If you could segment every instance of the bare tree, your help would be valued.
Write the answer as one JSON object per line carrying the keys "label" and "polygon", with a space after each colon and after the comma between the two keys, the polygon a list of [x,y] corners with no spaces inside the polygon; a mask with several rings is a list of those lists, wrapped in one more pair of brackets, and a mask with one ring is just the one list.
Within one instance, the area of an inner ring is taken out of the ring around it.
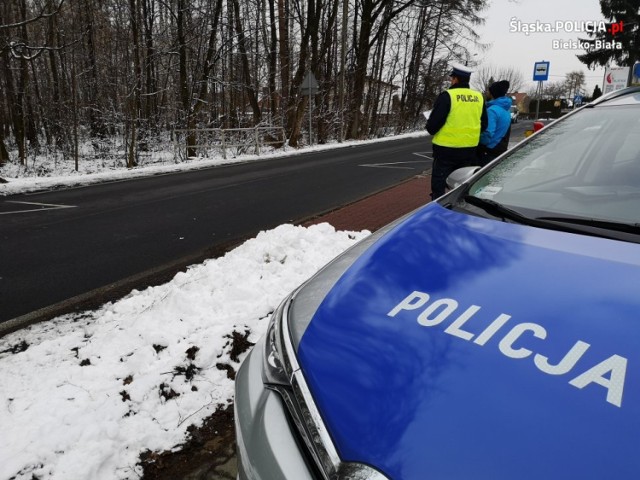
{"label": "bare tree", "polygon": [[240,14],[240,8],[238,0],[232,0],[232,4],[234,11],[235,28],[238,41],[238,46],[242,68],[243,83],[253,114],[253,119],[256,124],[260,122],[261,116],[261,111],[258,102],[257,93],[253,85],[247,45],[247,40],[242,26],[242,22]]}
{"label": "bare tree", "polygon": [[565,81],[555,81],[551,82],[545,82],[544,87],[542,94],[543,98],[550,99],[561,99],[567,97],[567,85]]}
{"label": "bare tree", "polygon": [[482,92],[486,92],[488,88],[493,82],[505,80],[509,82],[510,85],[509,92],[517,92],[525,86],[524,78],[521,72],[512,66],[498,67],[491,64],[485,64],[476,69],[471,78],[472,87]]}
{"label": "bare tree", "polygon": [[137,138],[139,134],[139,121],[141,110],[141,100],[142,68],[140,58],[140,36],[139,31],[140,11],[139,0],[129,0],[131,32],[133,55],[133,78],[131,90],[128,96],[129,130],[130,134],[129,143],[129,148],[127,158],[127,167],[131,168],[137,165],[136,155],[137,147]]}
{"label": "bare tree", "polygon": [[586,84],[585,76],[584,72],[580,71],[573,71],[566,74],[565,79],[566,87],[568,98],[573,99],[575,95],[582,91]]}
{"label": "bare tree", "polygon": [[[447,76],[450,61],[470,60],[469,48],[480,43],[474,29],[488,0],[179,0],[5,0],[0,3],[0,163],[8,161],[15,150],[22,164],[45,141],[49,151],[61,152],[64,159],[74,157],[83,141],[97,156],[111,153],[133,167],[142,152],[151,145],[150,135],[168,141],[175,127],[228,126],[270,124],[284,127],[290,146],[298,146],[311,107],[318,141],[376,135],[380,127],[415,128],[421,112],[439,93]],[[299,88],[306,73],[313,72],[321,86],[317,96],[302,95]],[[187,136],[188,154],[195,156],[196,134]],[[129,147],[125,155],[116,146],[123,137]],[[503,74],[512,84],[512,89],[519,88],[514,76]],[[392,97],[396,91],[403,93],[397,101]]]}
{"label": "bare tree", "polygon": [[[319,10],[322,6],[322,1],[310,0],[306,4],[306,11],[301,7],[299,3],[296,3],[296,16],[300,30],[300,35],[301,39],[295,72],[289,84],[288,101],[286,115],[286,130],[289,136],[289,145],[293,146],[297,146],[301,131],[303,116],[311,97],[307,95],[300,95],[299,90],[305,75],[309,70],[313,71],[316,66],[310,58],[310,44],[313,37],[318,35],[319,29]],[[289,61],[294,59],[290,56]]]}
{"label": "bare tree", "polygon": [[[52,2],[46,2],[37,8],[39,9],[28,17],[17,20],[4,21],[0,25],[0,30],[9,30],[17,28],[21,28],[33,23],[49,18],[58,14],[63,5],[65,0],[59,0],[57,4],[52,4]],[[14,44],[13,46],[20,48],[27,47],[28,49],[36,52],[47,48],[46,46],[34,47],[27,43],[23,44]]]}
{"label": "bare tree", "polygon": [[405,48],[410,52],[407,64],[403,69],[406,73],[406,80],[402,90],[403,94],[400,100],[401,127],[408,123],[414,125],[422,121],[421,110],[428,109],[445,84],[450,70],[450,62],[454,61],[468,63],[473,59],[469,49],[473,47],[481,50],[485,48],[475,31],[475,27],[484,21],[480,14],[488,4],[483,0],[468,0],[462,1],[444,0],[434,1],[418,1],[411,9],[414,13],[407,28],[413,29],[412,42]]}
{"label": "bare tree", "polygon": [[402,2],[397,2],[393,0],[361,0],[360,5],[360,18],[359,31],[357,35],[357,42],[354,46],[356,52],[353,79],[353,88],[350,112],[351,116],[347,138],[358,138],[361,130],[361,106],[363,102],[370,52],[373,45],[380,40],[390,22],[413,4],[417,0],[406,0]]}

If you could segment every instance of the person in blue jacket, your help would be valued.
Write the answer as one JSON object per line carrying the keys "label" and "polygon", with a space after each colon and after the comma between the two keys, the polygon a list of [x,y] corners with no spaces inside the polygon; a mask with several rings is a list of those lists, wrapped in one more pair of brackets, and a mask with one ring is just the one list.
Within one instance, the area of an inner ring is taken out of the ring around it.
{"label": "person in blue jacket", "polygon": [[484,166],[507,150],[509,143],[511,124],[510,108],[512,104],[512,99],[506,96],[510,85],[508,81],[504,80],[493,83],[489,87],[487,93],[487,127],[481,134],[478,149],[479,164]]}

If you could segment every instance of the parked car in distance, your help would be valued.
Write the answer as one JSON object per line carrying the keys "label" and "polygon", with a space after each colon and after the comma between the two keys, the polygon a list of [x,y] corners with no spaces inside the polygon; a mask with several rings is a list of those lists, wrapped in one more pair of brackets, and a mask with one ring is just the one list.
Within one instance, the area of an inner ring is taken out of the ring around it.
{"label": "parked car in distance", "polygon": [[271,318],[268,331],[244,361],[236,380],[235,411],[239,480],[322,479],[420,480],[429,479],[522,480],[606,479],[635,480],[640,477],[640,293],[640,87],[612,93],[546,126],[481,170],[468,169],[450,192],[367,237],[323,268],[282,302]]}
{"label": "parked car in distance", "polygon": [[517,123],[519,118],[519,112],[517,106],[513,105],[510,107],[511,123]]}

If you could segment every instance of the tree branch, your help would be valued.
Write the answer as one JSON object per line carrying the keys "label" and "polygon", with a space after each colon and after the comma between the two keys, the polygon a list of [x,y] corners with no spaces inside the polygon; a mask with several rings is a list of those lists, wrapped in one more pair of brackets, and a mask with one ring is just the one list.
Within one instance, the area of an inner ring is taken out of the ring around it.
{"label": "tree branch", "polygon": [[43,19],[49,18],[58,14],[65,0],[60,0],[60,2],[53,12],[45,12],[45,7],[43,7],[39,14],[32,18],[19,22],[11,24],[0,25],[0,30],[6,30],[14,28],[22,27],[40,20]]}

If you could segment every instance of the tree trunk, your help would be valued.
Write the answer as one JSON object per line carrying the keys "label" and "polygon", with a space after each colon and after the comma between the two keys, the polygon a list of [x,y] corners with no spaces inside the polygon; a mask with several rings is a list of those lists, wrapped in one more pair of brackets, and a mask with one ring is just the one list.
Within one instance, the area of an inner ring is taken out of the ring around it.
{"label": "tree trunk", "polygon": [[58,64],[55,49],[57,44],[56,39],[56,32],[58,31],[57,22],[57,16],[51,16],[48,21],[49,25],[48,32],[48,44],[52,47],[48,52],[48,59],[50,71],[49,79],[50,79],[52,99],[48,106],[49,129],[51,140],[57,145],[63,145],[65,137],[62,133],[60,122],[61,96],[60,91],[60,77],[58,69]]}
{"label": "tree trunk", "polygon": [[[14,119],[16,102],[16,95],[14,81],[10,63],[10,54],[8,48],[0,49],[0,86],[5,91],[6,113],[0,120],[0,126],[3,130],[0,134],[0,166],[9,160],[8,152],[4,142],[5,134],[5,122],[11,126],[17,143],[18,141],[16,123]],[[8,2],[4,2],[0,4],[0,24],[6,24],[13,23],[13,19],[10,13],[12,5]],[[9,43],[8,32],[6,29],[0,29],[0,45],[6,45]]]}
{"label": "tree trunk", "polygon": [[[203,69],[201,79],[199,83],[200,87],[197,98],[193,101],[193,106],[190,110],[189,115],[195,117],[205,104],[208,91],[208,87],[212,70],[214,65],[214,55],[216,50],[218,25],[222,11],[223,4],[223,0],[216,0],[215,8],[213,14],[212,23],[205,58],[203,64]],[[195,127],[195,120],[193,124]]]}
{"label": "tree trunk", "polygon": [[245,37],[240,16],[240,10],[238,0],[232,0],[235,16],[234,14],[236,32],[238,39],[238,47],[240,51],[243,75],[244,87],[245,91],[247,94],[253,114],[253,120],[256,125],[260,122],[261,117],[261,113],[256,93],[252,82]]}
{"label": "tree trunk", "polygon": [[278,14],[279,48],[278,53],[280,61],[281,83],[281,88],[282,96],[281,105],[286,109],[281,113],[284,118],[284,123],[287,128],[287,133],[289,129],[288,121],[289,117],[289,109],[291,108],[290,95],[290,68],[291,58],[289,46],[288,4],[288,0],[277,0]]}
{"label": "tree trunk", "polygon": [[[422,63],[425,49],[429,43],[436,40],[426,38],[426,34],[429,23],[430,24],[433,7],[424,5],[420,9],[420,19],[415,28],[415,32],[413,36],[413,44],[411,50],[411,54],[407,67],[405,58],[405,70],[408,69],[405,83],[400,104],[400,110],[402,114],[399,127],[402,131],[406,126],[410,117],[415,119],[414,109],[421,110],[424,100],[424,94],[419,99],[418,90],[420,75],[420,67]],[[425,78],[425,84],[429,78]]]}
{"label": "tree trunk", "polygon": [[191,108],[190,95],[188,84],[187,59],[187,50],[185,32],[185,20],[186,0],[177,0],[177,37],[179,56],[179,95],[183,111],[186,116],[184,125],[188,130],[186,137],[186,154],[187,158],[196,156],[196,151],[195,146],[197,141],[193,127],[194,120],[188,114]]}
{"label": "tree trunk", "polygon": [[99,115],[100,107],[99,107],[101,95],[101,83],[98,77],[98,68],[96,58],[95,37],[96,35],[94,25],[93,9],[90,0],[85,0],[86,30],[86,41],[88,68],[88,87],[87,91],[88,99],[87,104],[88,108],[89,124],[91,136],[104,137],[106,133],[103,118]]}
{"label": "tree trunk", "polygon": [[[289,106],[288,131],[291,131],[289,142],[290,146],[297,147],[302,123],[304,119],[305,105],[313,100],[310,96],[300,95],[293,91],[293,87],[297,88],[301,85],[306,73],[313,72],[315,65],[308,61],[309,55],[309,45],[313,44],[312,37],[317,35],[319,27],[319,19],[315,0],[308,0],[306,24],[303,29],[301,41],[299,61],[298,62],[298,68],[294,77],[290,94]],[[311,108],[310,102],[308,107]]]}
{"label": "tree trunk", "polygon": [[193,101],[189,100],[186,112],[187,117],[186,122],[188,131],[187,134],[187,156],[196,156],[196,149],[197,135],[195,131],[197,127],[197,120],[198,114],[206,103],[206,99],[211,72],[215,63],[214,56],[216,49],[216,36],[218,29],[219,20],[222,12],[223,0],[216,0],[208,43],[204,61],[201,79],[199,83],[200,87],[197,97]]}
{"label": "tree trunk", "polygon": [[[24,71],[21,67],[19,71],[20,74],[17,79],[17,85],[11,66],[9,51],[5,50],[3,54],[3,61],[6,78],[7,94],[12,122],[14,137],[17,145],[19,161],[21,165],[26,166],[26,144],[25,127],[24,104],[24,97],[27,79],[24,75]],[[20,12],[24,14],[24,0],[20,4]],[[24,21],[25,17],[21,15],[19,21]],[[8,18],[5,20],[13,20]]]}
{"label": "tree trunk", "polygon": [[280,107],[278,93],[276,89],[277,61],[277,44],[278,40],[277,35],[277,23],[274,0],[268,0],[270,25],[269,54],[268,86],[270,95],[270,104],[271,122],[274,123]]}
{"label": "tree trunk", "polygon": [[147,0],[141,0],[142,12],[142,23],[144,31],[144,53],[145,87],[144,93],[146,99],[143,113],[143,117],[146,122],[150,122],[154,129],[157,125],[156,119],[158,106],[158,99],[156,69],[156,52],[154,44],[153,29],[155,21],[155,4]]}
{"label": "tree trunk", "polygon": [[[5,142],[5,130],[4,119],[0,116],[0,167],[6,164],[9,160],[9,154]],[[0,108],[4,107],[4,105],[0,104]],[[0,73],[2,72],[2,68],[0,66]]]}
{"label": "tree trunk", "polygon": [[346,122],[345,113],[345,101],[344,103],[346,86],[346,53],[348,18],[348,1],[344,1],[343,6],[341,33],[341,51],[340,72],[339,95],[340,127],[340,136],[339,141],[342,142],[345,137],[345,126]]}
{"label": "tree trunk", "polygon": [[[37,129],[35,123],[36,116],[34,110],[30,93],[30,79],[29,68],[30,60],[23,57],[20,61],[20,84],[19,93],[22,98],[23,124],[25,139],[25,150],[26,148],[26,140],[28,140],[31,146],[35,151],[39,151],[39,141]],[[21,37],[25,45],[29,45],[29,37],[26,24],[21,26]],[[27,9],[26,0],[22,0],[20,4],[20,13],[22,20],[27,19]]]}
{"label": "tree trunk", "polygon": [[353,82],[353,91],[350,112],[352,117],[350,125],[348,129],[347,139],[354,139],[359,138],[360,126],[362,112],[361,109],[363,101],[365,86],[370,47],[369,42],[371,31],[371,18],[367,19],[363,18],[359,35],[356,60]]}
{"label": "tree trunk", "polygon": [[0,167],[1,167],[6,164],[9,160],[9,156],[4,140],[3,136],[0,136]]}
{"label": "tree trunk", "polygon": [[[431,75],[433,68],[434,61],[436,48],[437,47],[439,34],[442,18],[444,11],[444,3],[442,3],[439,9],[437,18],[435,31],[433,39],[433,43],[431,53],[428,69],[426,75],[423,96],[423,98],[426,97],[428,91],[429,85],[429,79]],[[418,113],[416,111],[416,116]]]}
{"label": "tree trunk", "polygon": [[133,51],[134,71],[133,88],[131,92],[130,105],[131,105],[130,114],[131,130],[130,149],[127,158],[127,167],[130,168],[137,166],[136,158],[138,127],[141,109],[141,79],[142,73],[140,60],[139,23],[138,2],[135,0],[129,0],[130,17],[133,46]]}
{"label": "tree trunk", "polygon": [[77,97],[78,99],[77,84],[77,77],[75,67],[75,61],[72,70],[72,95],[73,103],[72,101],[73,113],[73,148],[74,148],[73,152],[75,171],[79,171],[79,147],[78,124],[79,120],[78,109],[78,104]]}

